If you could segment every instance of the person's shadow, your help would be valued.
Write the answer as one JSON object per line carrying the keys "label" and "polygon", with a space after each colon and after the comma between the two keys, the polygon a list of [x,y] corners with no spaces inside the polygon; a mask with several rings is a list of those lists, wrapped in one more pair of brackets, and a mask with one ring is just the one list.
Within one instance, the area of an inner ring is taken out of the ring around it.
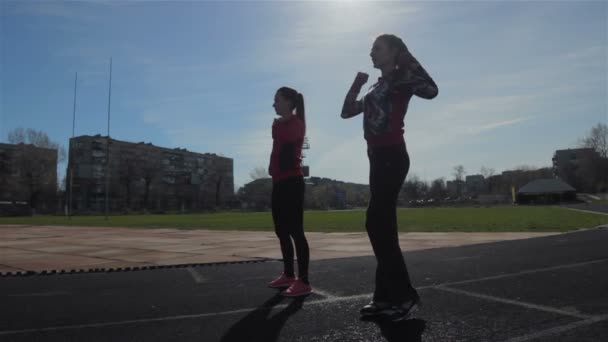
{"label": "person's shadow", "polygon": [[426,321],[421,319],[409,319],[397,322],[393,322],[388,320],[378,319],[364,319],[364,321],[372,321],[378,325],[384,338],[385,338],[387,342],[422,342],[422,334],[426,327]]}
{"label": "person's shadow", "polygon": [[294,299],[289,305],[279,312],[269,318],[273,308],[285,298],[278,293],[267,300],[261,305],[231,327],[221,338],[220,342],[273,342],[277,341],[281,330],[288,318],[302,308],[305,297],[299,297]]}

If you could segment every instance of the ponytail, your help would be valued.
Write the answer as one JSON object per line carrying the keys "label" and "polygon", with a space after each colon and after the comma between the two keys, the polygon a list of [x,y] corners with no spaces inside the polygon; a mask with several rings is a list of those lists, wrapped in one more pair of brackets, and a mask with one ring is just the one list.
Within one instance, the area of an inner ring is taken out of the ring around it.
{"label": "ponytail", "polygon": [[304,99],[302,94],[298,92],[294,89],[287,87],[282,87],[277,90],[281,95],[291,102],[293,106],[292,110],[295,110],[295,114],[305,125],[305,114]]}

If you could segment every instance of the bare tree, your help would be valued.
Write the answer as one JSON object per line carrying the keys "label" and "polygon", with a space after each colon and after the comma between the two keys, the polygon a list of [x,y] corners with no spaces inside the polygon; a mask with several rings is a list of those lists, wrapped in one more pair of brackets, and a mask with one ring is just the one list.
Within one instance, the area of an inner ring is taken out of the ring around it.
{"label": "bare tree", "polygon": [[495,170],[492,168],[488,168],[484,166],[482,166],[480,170],[480,174],[486,179],[490,178],[491,177],[495,174]]}
{"label": "bare tree", "polygon": [[[58,184],[55,170],[49,170],[49,166],[54,164],[56,169],[57,163],[64,161],[66,156],[65,149],[58,144],[50,140],[46,133],[32,129],[17,128],[8,133],[8,141],[12,144],[24,144],[20,146],[19,160],[15,166],[19,169],[20,178],[19,185],[21,190],[28,199],[32,212],[35,213],[36,208],[41,204],[44,206],[53,202],[60,184]],[[31,146],[49,149],[56,151],[56,155],[52,153],[50,154],[34,148]]]}
{"label": "bare tree", "polygon": [[429,191],[430,196],[437,199],[443,199],[446,195],[447,191],[445,182],[443,178],[439,178],[432,181]]}
{"label": "bare tree", "polygon": [[484,166],[482,166],[480,170],[480,174],[484,177],[484,183],[485,183],[483,192],[492,192],[492,188],[493,184],[494,183],[489,180],[494,176],[495,172],[496,171],[492,168],[488,168]]}
{"label": "bare tree", "polygon": [[9,143],[14,144],[31,144],[38,147],[57,150],[57,159],[58,163],[62,163],[66,158],[66,153],[65,148],[57,143],[52,141],[45,132],[36,130],[29,128],[27,130],[22,128],[17,128],[9,132],[8,137]]}
{"label": "bare tree", "polygon": [[453,170],[453,174],[455,178],[455,180],[459,181],[463,181],[464,180],[465,170],[463,166],[461,165],[456,165]]}
{"label": "bare tree", "polygon": [[48,164],[52,165],[56,163],[56,155],[47,153],[35,148],[30,145],[21,145],[16,167],[18,168],[20,176],[18,188],[27,196],[33,215],[40,204],[44,205],[54,201],[57,189],[57,181],[55,172],[49,172]]}
{"label": "bare tree", "polygon": [[119,183],[120,183],[122,189],[125,193],[125,209],[129,210],[131,209],[133,193],[135,189],[135,183],[141,180],[143,176],[140,170],[137,159],[125,154],[121,161],[121,165],[118,170]]}
{"label": "bare tree", "polygon": [[[222,198],[222,188],[225,188],[228,184],[229,180],[226,175],[230,173],[230,168],[231,164],[228,160],[224,159],[225,160],[218,160],[216,163],[216,170],[217,174],[215,180],[215,206],[218,208],[224,204],[228,198]],[[258,169],[261,169],[257,167],[254,171]],[[233,193],[232,189],[229,193]],[[261,178],[267,178],[266,176]]]}
{"label": "bare tree", "polygon": [[462,165],[458,165],[454,167],[453,172],[454,177],[457,185],[457,195],[460,197],[462,193],[462,187],[464,180],[465,170],[463,166]]}
{"label": "bare tree", "polygon": [[608,125],[599,122],[596,126],[592,127],[587,136],[579,140],[579,145],[582,147],[593,148],[604,158],[608,158]]}
{"label": "bare tree", "polygon": [[161,162],[158,158],[151,154],[144,154],[139,156],[138,155],[140,166],[141,178],[144,184],[143,203],[144,209],[148,209],[150,205],[149,200],[151,189],[152,183],[157,183],[162,175]]}
{"label": "bare tree", "polygon": [[8,142],[12,144],[26,143],[26,137],[25,130],[22,128],[17,128],[8,133]]}
{"label": "bare tree", "polygon": [[415,200],[420,199],[426,196],[429,188],[427,184],[416,175],[412,173],[407,179],[404,183],[402,189],[405,195],[408,200]]}
{"label": "bare tree", "polygon": [[269,178],[267,171],[264,167],[257,167],[253,169],[249,174],[252,180],[255,180],[265,178]]}

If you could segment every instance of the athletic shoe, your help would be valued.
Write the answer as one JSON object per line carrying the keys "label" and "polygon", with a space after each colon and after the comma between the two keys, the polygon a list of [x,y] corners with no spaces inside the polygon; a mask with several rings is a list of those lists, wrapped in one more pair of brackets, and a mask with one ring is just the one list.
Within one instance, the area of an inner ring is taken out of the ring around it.
{"label": "athletic shoe", "polygon": [[281,293],[283,296],[290,297],[296,297],[308,295],[312,292],[312,288],[309,284],[305,284],[305,283],[298,279],[288,288]]}
{"label": "athletic shoe", "polygon": [[273,288],[285,288],[289,287],[296,281],[295,277],[291,277],[284,275],[286,274],[281,274],[281,275],[269,283],[268,282],[268,287]]}

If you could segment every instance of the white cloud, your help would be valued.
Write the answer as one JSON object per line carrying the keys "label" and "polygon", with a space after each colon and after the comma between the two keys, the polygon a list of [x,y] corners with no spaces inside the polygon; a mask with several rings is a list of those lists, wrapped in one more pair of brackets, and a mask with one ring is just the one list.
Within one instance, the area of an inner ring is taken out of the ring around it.
{"label": "white cloud", "polygon": [[488,131],[503,127],[517,124],[533,119],[533,117],[527,117],[525,118],[518,118],[500,121],[482,125],[476,127],[470,128],[469,132],[473,134],[477,134],[484,133]]}
{"label": "white cloud", "polygon": [[311,163],[310,168],[311,176],[323,177],[358,183],[367,184],[368,180],[369,164],[366,152],[367,148],[365,142],[360,136],[356,136],[327,147],[316,147],[324,149],[320,156],[314,159],[314,163]]}

